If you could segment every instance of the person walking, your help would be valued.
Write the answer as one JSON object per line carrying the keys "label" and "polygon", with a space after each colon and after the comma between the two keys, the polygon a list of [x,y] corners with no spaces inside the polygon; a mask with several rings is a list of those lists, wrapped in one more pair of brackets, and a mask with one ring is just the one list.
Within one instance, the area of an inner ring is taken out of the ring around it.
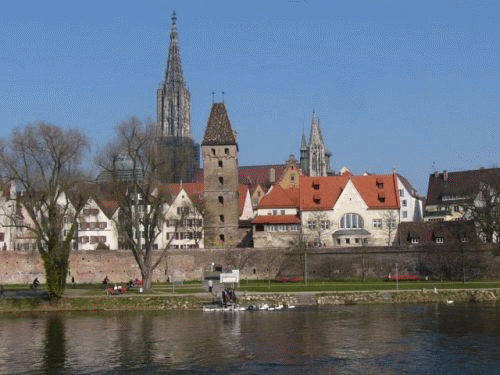
{"label": "person walking", "polygon": [[213,282],[212,280],[208,280],[208,289],[209,293],[213,294],[212,293],[213,289]]}

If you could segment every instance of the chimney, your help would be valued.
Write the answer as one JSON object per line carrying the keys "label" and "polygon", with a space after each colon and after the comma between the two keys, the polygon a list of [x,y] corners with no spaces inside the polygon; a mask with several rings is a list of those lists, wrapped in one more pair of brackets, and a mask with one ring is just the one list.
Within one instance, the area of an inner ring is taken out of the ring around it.
{"label": "chimney", "polygon": [[436,170],[434,173],[434,177],[437,178],[439,177],[439,171]]}
{"label": "chimney", "polygon": [[446,181],[448,180],[448,173],[445,169],[443,172],[443,181],[447,182]]}
{"label": "chimney", "polygon": [[274,168],[270,168],[269,173],[269,180],[271,184],[274,184],[276,179],[276,175],[275,170]]}

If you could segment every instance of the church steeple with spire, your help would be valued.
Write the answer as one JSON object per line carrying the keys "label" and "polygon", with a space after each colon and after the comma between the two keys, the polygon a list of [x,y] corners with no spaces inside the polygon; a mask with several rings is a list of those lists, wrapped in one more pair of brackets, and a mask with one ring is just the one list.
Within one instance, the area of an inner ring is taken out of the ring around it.
{"label": "church steeple with spire", "polygon": [[312,115],[310,134],[309,145],[307,144],[304,132],[302,136],[300,151],[300,161],[301,167],[305,174],[311,176],[326,176],[331,173],[330,164],[330,160],[331,154],[326,147],[324,143],[321,131],[319,118],[316,115],[314,111]]}
{"label": "church steeple with spire", "polygon": [[181,137],[192,138],[191,123],[191,96],[184,80],[180,53],[179,40],[177,28],[177,18],[174,10],[172,17],[172,24],[170,36],[170,44],[168,53],[166,73],[164,81],[157,91],[157,123],[161,134],[165,137]]}

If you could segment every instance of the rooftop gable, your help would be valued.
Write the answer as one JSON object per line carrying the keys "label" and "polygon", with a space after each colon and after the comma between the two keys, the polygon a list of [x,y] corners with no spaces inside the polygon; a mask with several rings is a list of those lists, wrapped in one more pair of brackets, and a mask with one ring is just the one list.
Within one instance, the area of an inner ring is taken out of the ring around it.
{"label": "rooftop gable", "polygon": [[440,173],[436,172],[430,175],[429,179],[426,205],[432,205],[441,203],[448,198],[467,198],[471,196],[475,196],[479,190],[480,182],[498,186],[500,183],[500,168],[492,168],[486,169],[482,169],[452,172],[446,172]]}

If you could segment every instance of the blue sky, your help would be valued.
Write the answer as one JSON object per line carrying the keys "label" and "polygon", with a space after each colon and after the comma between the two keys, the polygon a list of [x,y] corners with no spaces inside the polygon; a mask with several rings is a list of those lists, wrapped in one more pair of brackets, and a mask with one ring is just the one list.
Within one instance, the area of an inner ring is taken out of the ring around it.
{"label": "blue sky", "polygon": [[184,74],[192,96],[192,125],[195,138],[200,142],[209,114],[213,90],[220,101],[222,90],[232,124],[239,134],[240,165],[283,163],[292,153],[298,156],[302,129],[308,134],[313,109],[319,115],[325,141],[332,153],[332,168],[338,170],[346,164],[353,172],[390,173],[394,168],[409,179],[421,195],[426,195],[428,176],[435,170],[461,170],[498,165],[500,130],[500,1],[450,0],[386,1],[364,0],[338,1],[305,0],[201,1],[190,0],[176,1],[18,1],[0,0],[0,137],[8,137],[12,128],[39,120],[81,129],[92,140],[94,152],[112,139],[115,125],[131,116],[155,118],[156,89],[164,78],[172,12],[176,9]]}

